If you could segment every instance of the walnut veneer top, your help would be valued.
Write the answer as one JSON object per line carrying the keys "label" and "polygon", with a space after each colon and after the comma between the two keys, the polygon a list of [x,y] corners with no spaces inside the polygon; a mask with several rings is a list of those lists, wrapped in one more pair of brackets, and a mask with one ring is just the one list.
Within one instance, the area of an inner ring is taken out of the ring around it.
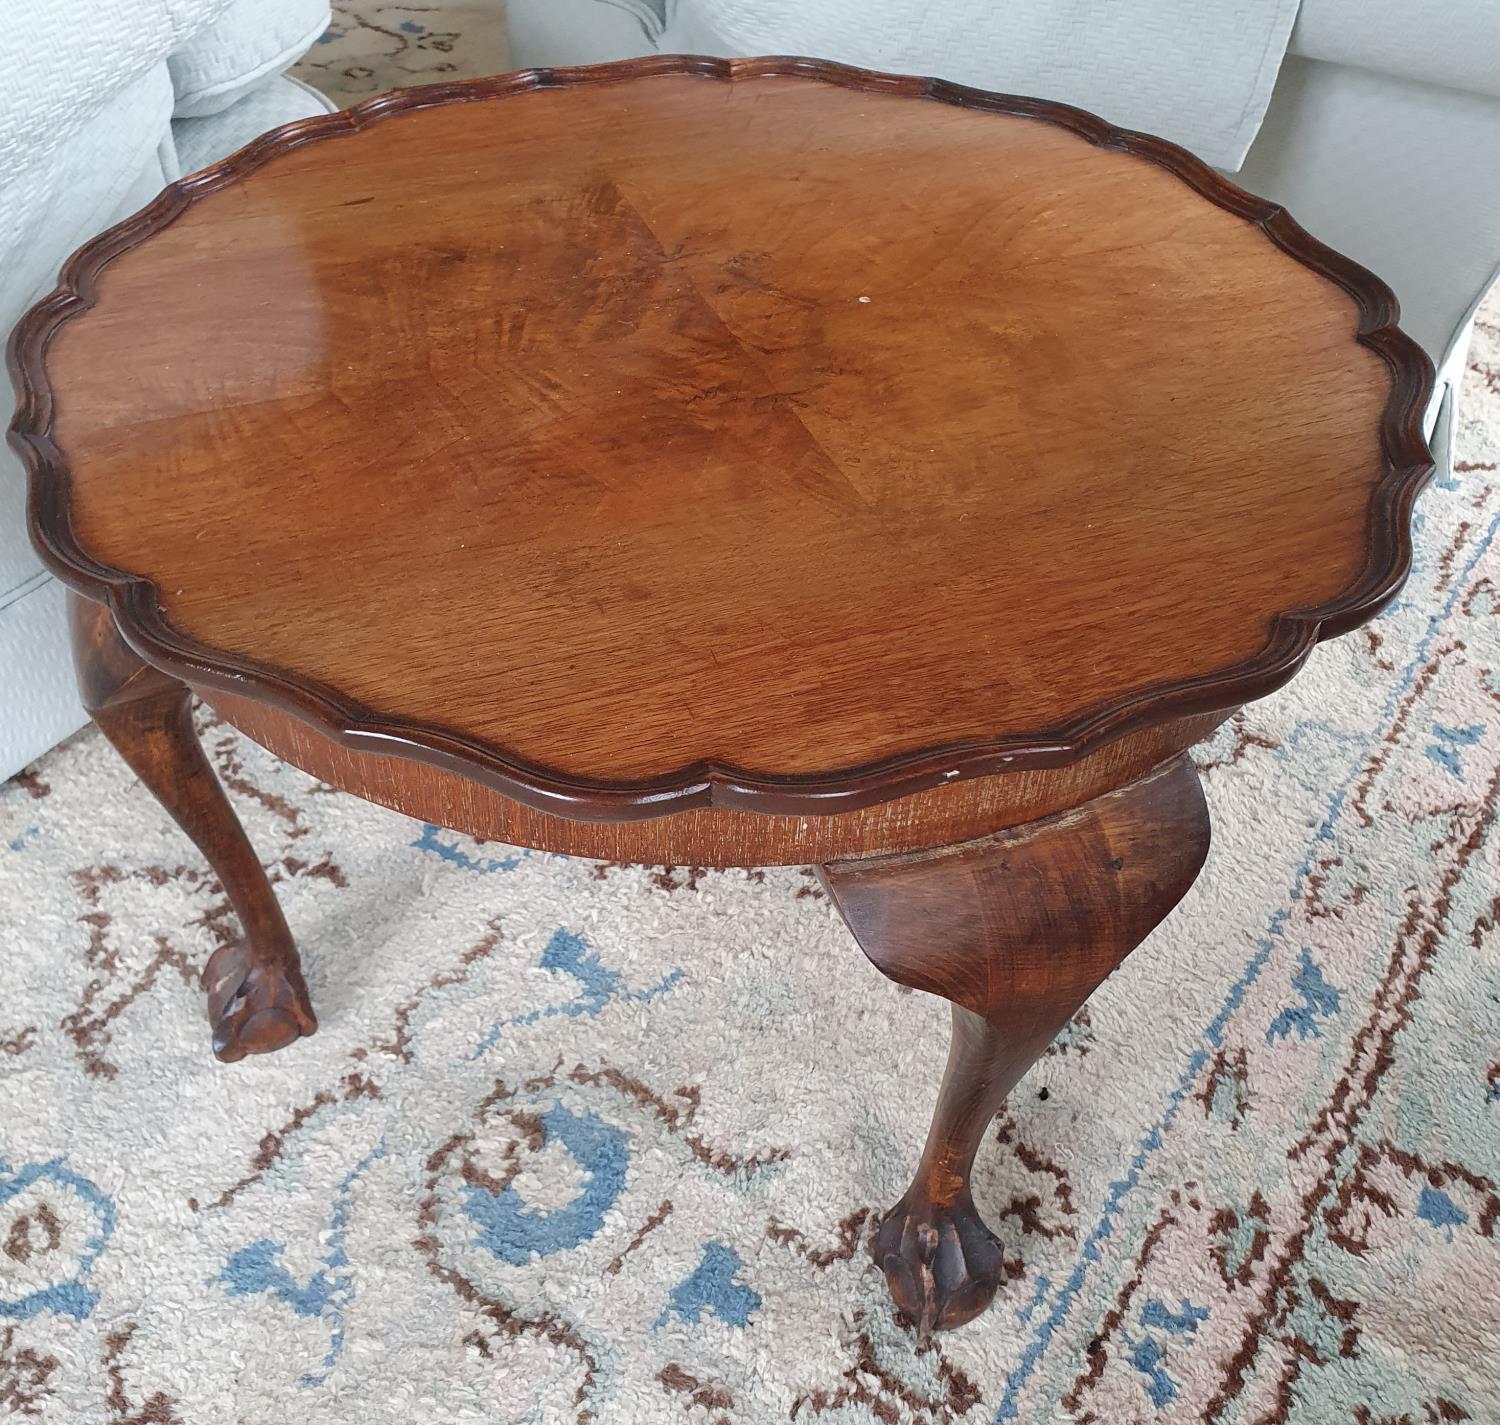
{"label": "walnut veneer top", "polygon": [[33,531],[62,578],[111,604],[129,642],[188,681],[277,702],[366,747],[474,764],[602,815],[721,783],[782,810],[872,799],[959,774],[1066,760],[1133,726],[1255,697],[1290,675],[1314,641],[1366,618],[1405,576],[1408,507],[1428,466],[1417,418],[1431,377],[1380,282],[1174,147],[1060,107],[808,63],[667,60],[411,91],[286,129],[183,185],[75,258],[61,290],[23,323],[12,353],[24,394],[14,437],[33,466]]}

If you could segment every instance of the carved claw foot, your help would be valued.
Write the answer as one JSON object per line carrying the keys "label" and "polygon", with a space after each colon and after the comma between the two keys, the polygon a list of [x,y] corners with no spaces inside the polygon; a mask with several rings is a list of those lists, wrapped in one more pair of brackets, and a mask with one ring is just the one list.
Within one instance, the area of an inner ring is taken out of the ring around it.
{"label": "carved claw foot", "polygon": [[223,1062],[233,1062],[252,1054],[272,1052],[316,1031],[317,1023],[300,973],[290,973],[282,968],[253,963],[247,944],[236,942],[214,951],[203,972],[202,985],[208,996],[207,1007],[215,1056]]}
{"label": "carved claw foot", "polygon": [[872,1241],[872,1256],[882,1270],[898,1309],[915,1324],[919,1341],[925,1345],[934,1331],[953,1328],[971,1321],[988,1307],[1005,1275],[1001,1243],[980,1219],[967,1191],[951,1207],[941,1207],[910,1193],[882,1219]]}

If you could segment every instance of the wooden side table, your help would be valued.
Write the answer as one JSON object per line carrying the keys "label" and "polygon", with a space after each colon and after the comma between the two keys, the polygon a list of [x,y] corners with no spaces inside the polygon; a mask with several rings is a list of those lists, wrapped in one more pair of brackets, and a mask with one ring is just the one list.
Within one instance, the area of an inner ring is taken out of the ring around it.
{"label": "wooden side table", "polygon": [[1314,644],[1373,615],[1406,576],[1409,508],[1431,466],[1420,426],[1432,375],[1382,283],[1180,149],[1062,106],[807,61],[668,58],[404,91],[267,135],[85,247],[12,340],[21,403],[11,437],[30,465],[32,534],[47,563],[71,588],[81,687],[94,719],[213,863],[244,930],[205,970],[215,1052],[226,1061],[283,1047],[316,1027],[291,936],[259,864],[192,735],[191,694],[285,760],[344,790],[481,838],[616,860],[724,866],[813,862],[867,956],[890,978],[952,1002],[953,1040],[927,1147],[912,1187],[879,1227],[874,1250],[898,1302],[924,1332],[970,1320],[995,1294],[1001,1251],[970,1200],[969,1166],[996,1106],[1089,994],[1179,901],[1205,861],[1209,820],[1188,749],[1236,707],[1291,677]]}

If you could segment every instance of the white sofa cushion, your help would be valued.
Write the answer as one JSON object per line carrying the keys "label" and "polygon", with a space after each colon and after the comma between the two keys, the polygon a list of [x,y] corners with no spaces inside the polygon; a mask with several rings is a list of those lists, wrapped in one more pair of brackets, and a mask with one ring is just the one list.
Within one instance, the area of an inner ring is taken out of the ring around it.
{"label": "white sofa cushion", "polygon": [[0,41],[0,193],[18,173],[44,163],[109,106],[117,95],[167,60],[177,98],[179,118],[226,107],[259,78],[287,67],[315,40],[329,19],[327,0],[30,0],[7,8]]}
{"label": "white sofa cushion", "polygon": [[175,117],[192,118],[219,113],[242,98],[260,79],[281,73],[314,44],[330,23],[330,7],[324,0],[242,0],[220,15],[167,57],[176,97]]}
{"label": "white sofa cushion", "polygon": [[118,95],[161,65],[173,50],[240,0],[32,0],[9,7],[0,35],[0,187],[0,202],[7,202],[4,191],[19,173],[42,166],[111,105]]}

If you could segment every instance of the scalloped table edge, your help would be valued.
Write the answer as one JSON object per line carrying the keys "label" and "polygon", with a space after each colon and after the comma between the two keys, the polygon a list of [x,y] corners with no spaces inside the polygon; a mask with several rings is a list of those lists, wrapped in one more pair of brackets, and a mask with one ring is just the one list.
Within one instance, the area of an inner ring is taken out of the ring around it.
{"label": "scalloped table edge", "polygon": [[[1399,590],[1411,569],[1411,507],[1434,467],[1422,424],[1436,378],[1426,351],[1398,327],[1399,304],[1381,278],[1307,234],[1281,206],[1249,194],[1174,142],[1112,125],[1090,112],[1050,101],[983,91],[935,79],[881,73],[794,56],[731,60],[694,56],[658,56],[608,65],[524,70],[489,79],[415,87],[386,93],[347,110],[284,124],[217,163],[170,185],[147,207],[86,243],[64,265],[57,288],[28,311],[12,332],[6,356],[20,400],[7,436],[28,469],[30,534],[42,560],[63,583],[109,608],[123,637],[143,659],[191,686],[226,691],[283,709],[352,751],[395,755],[456,772],[540,811],[586,820],[636,820],[705,806],[784,815],[848,812],[964,778],[1072,763],[1129,732],[1171,719],[1230,708],[1273,692],[1295,674],[1317,642],[1347,632],[1378,612]],[[349,135],[395,114],[550,89],[662,76],[687,75],[727,82],[769,77],[796,77],[1053,123],[1096,145],[1143,157],[1165,168],[1212,202],[1259,227],[1275,245],[1352,296],[1360,313],[1356,340],[1384,359],[1392,381],[1379,432],[1386,470],[1371,492],[1363,570],[1345,591],[1317,607],[1276,613],[1260,651],[1210,675],[1150,686],[1102,703],[1054,729],[917,750],[820,774],[776,776],[705,760],[644,781],[596,782],[548,769],[436,726],[383,715],[312,679],[203,645],[172,627],[163,614],[153,581],[97,562],[78,544],[72,528],[68,463],[52,437],[53,398],[46,370],[47,347],[61,326],[94,305],[99,275],[110,262],[167,226],[195,201],[306,143]]]}

